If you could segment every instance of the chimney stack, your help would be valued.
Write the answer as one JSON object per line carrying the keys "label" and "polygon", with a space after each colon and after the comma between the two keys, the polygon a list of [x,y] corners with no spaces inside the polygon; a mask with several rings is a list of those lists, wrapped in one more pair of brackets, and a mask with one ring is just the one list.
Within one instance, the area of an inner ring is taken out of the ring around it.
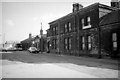
{"label": "chimney stack", "polygon": [[82,5],[78,3],[73,3],[73,12],[76,12],[83,8],[83,5]]}
{"label": "chimney stack", "polygon": [[111,7],[113,7],[120,8],[120,0],[111,0]]}
{"label": "chimney stack", "polygon": [[29,39],[31,39],[32,38],[32,34],[30,32],[29,34]]}

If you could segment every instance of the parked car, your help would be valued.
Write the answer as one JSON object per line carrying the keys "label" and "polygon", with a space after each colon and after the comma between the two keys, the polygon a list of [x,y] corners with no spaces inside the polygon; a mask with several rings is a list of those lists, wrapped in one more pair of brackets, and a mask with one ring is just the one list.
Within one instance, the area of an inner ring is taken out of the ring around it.
{"label": "parked car", "polygon": [[27,50],[31,53],[39,53],[41,51],[39,50],[35,47],[31,47]]}

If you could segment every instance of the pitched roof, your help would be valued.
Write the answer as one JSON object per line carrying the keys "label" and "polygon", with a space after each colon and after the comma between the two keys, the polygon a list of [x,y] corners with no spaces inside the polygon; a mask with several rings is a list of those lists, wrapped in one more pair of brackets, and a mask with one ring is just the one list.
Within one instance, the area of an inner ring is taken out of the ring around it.
{"label": "pitched roof", "polygon": [[30,38],[28,38],[26,39],[21,41],[21,43],[27,43],[25,42],[29,43],[34,40],[34,38],[37,36],[35,35]]}
{"label": "pitched roof", "polygon": [[33,38],[30,39],[28,38],[20,42],[23,43],[27,43],[25,42],[29,43],[35,39]]}
{"label": "pitched roof", "polygon": [[84,14],[84,12],[89,11],[94,8],[100,7],[105,8],[111,10],[116,10],[118,8],[116,8],[102,4],[98,3],[93,3],[95,4],[92,4],[86,7],[84,7],[81,9],[79,11],[70,13],[62,17],[51,22],[48,24],[51,24],[57,21],[58,20],[60,20],[69,16],[74,15],[78,13]]}
{"label": "pitched roof", "polygon": [[86,9],[89,10],[89,8],[90,8],[99,4],[100,3],[95,3],[91,5],[83,8],[76,12],[73,12],[66,15],[53,21],[48,24],[51,24],[57,21],[58,20],[65,18],[72,15],[77,14],[77,13],[82,11],[83,13]]}
{"label": "pitched roof", "polygon": [[[38,38],[42,38],[41,37],[40,35],[36,35],[32,36],[32,38],[28,38],[24,40],[21,41],[21,43],[27,43],[25,42],[30,43],[32,41],[33,41]],[[45,38],[47,37],[47,34],[43,34],[42,37]]]}
{"label": "pitched roof", "polygon": [[108,15],[106,15],[102,17],[101,16],[100,22],[99,26],[100,24],[100,26],[112,24],[116,23],[120,23],[120,9],[117,10],[112,12],[107,14]]}

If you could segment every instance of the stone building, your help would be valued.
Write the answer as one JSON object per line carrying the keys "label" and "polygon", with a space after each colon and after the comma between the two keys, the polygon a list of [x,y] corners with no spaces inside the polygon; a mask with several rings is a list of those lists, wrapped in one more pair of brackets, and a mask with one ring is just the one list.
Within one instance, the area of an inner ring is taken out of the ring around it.
{"label": "stone building", "polygon": [[[72,13],[71,13],[56,20],[49,23],[50,27],[47,31],[47,36],[48,50],[53,53],[65,54],[81,56],[81,55],[96,56],[101,57],[102,55],[106,55],[104,51],[103,53],[104,49],[107,53],[107,49],[101,46],[102,37],[101,39],[101,32],[102,32],[100,27],[101,27],[100,21],[102,21],[103,17],[114,11],[118,10],[118,7],[112,6],[108,6],[103,4],[97,3],[91,5],[86,7],[84,7],[80,4],[78,3],[74,3]],[[109,45],[107,44],[106,44],[107,46]]]}

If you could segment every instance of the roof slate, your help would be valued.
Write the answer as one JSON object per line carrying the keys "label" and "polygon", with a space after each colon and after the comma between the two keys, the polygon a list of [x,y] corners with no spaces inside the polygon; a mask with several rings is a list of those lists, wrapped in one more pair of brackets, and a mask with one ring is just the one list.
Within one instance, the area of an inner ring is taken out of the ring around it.
{"label": "roof slate", "polygon": [[119,23],[120,23],[120,9],[117,10],[112,12],[107,14],[108,15],[106,15],[102,17],[101,16],[100,23],[99,25],[101,26],[110,24]]}

